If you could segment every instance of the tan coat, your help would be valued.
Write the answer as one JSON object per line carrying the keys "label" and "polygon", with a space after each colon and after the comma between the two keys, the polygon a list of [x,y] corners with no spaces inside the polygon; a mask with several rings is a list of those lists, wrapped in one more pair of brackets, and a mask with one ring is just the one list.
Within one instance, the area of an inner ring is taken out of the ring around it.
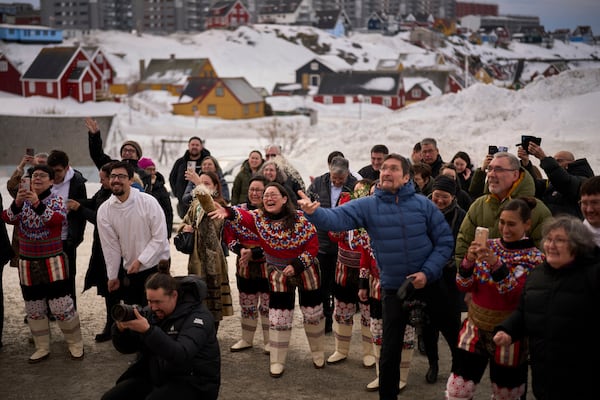
{"label": "tan coat", "polygon": [[216,322],[221,320],[223,316],[233,316],[232,300],[228,277],[228,267],[221,243],[223,220],[211,220],[202,207],[198,199],[194,199],[184,218],[180,231],[185,223],[194,227],[194,251],[190,255],[188,263],[188,274],[196,275],[206,282],[208,289],[208,295],[206,299],[207,306],[213,314]]}

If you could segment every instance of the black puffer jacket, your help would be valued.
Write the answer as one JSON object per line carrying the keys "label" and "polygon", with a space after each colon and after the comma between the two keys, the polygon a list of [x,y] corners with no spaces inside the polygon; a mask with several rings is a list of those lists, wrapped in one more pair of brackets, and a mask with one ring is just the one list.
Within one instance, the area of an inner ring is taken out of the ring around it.
{"label": "black puffer jacket", "polygon": [[567,169],[562,168],[553,157],[546,157],[540,161],[540,165],[548,177],[548,180],[536,180],[536,196],[543,201],[554,215],[562,214],[566,213],[584,219],[578,204],[580,188],[583,182],[587,179],[594,176],[594,173],[586,159],[579,159],[574,161],[568,165]]}
{"label": "black puffer jacket", "polygon": [[151,327],[145,334],[139,334],[128,330],[121,332],[113,325],[113,343],[118,352],[127,353],[141,352],[137,360],[120,378],[117,382],[139,376],[150,376],[155,386],[161,386],[168,381],[178,381],[185,382],[198,389],[200,399],[217,399],[220,383],[220,351],[216,335],[215,324],[212,315],[203,302],[207,294],[206,284],[197,276],[185,276],[179,278],[178,302],[174,312],[163,320],[157,320],[146,306],[142,311],[142,315],[148,316]]}
{"label": "black puffer jacket", "polygon": [[[600,326],[598,315],[600,308],[600,249],[596,248],[594,253],[588,257],[577,258],[572,265],[557,269],[550,267],[546,261],[531,272],[526,282],[518,309],[495,329],[505,331],[512,336],[513,342],[527,336],[529,340],[533,392],[537,400],[561,400],[568,399],[589,400],[598,398],[597,375],[597,368],[589,368],[589,363],[596,363],[600,356],[600,347],[597,343]],[[581,362],[583,357],[589,362]]]}

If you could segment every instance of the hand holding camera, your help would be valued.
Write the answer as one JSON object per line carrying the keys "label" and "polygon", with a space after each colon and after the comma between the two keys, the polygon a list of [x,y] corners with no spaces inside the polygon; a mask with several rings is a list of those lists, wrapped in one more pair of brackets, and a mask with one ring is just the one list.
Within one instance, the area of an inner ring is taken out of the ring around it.
{"label": "hand holding camera", "polygon": [[137,305],[115,304],[111,310],[111,315],[116,322],[117,327],[121,331],[128,329],[140,333],[146,332],[151,327],[148,321],[139,311]]}

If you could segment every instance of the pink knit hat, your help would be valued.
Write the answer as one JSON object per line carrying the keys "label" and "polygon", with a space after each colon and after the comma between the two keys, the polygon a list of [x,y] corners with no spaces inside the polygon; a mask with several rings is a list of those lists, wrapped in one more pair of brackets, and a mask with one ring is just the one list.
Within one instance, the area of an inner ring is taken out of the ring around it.
{"label": "pink knit hat", "polygon": [[138,166],[143,169],[145,169],[152,166],[156,166],[155,165],[151,158],[142,157],[138,162]]}

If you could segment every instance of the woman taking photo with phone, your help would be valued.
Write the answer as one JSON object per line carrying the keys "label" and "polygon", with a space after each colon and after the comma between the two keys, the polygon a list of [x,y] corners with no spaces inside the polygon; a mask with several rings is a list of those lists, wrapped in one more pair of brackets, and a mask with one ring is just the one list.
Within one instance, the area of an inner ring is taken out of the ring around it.
{"label": "woman taking photo with phone", "polygon": [[503,208],[499,217],[498,228],[502,237],[485,241],[473,240],[459,268],[456,280],[459,290],[472,294],[467,317],[459,334],[458,348],[455,353],[453,368],[447,383],[447,398],[456,400],[472,398],[489,362],[493,398],[517,400],[525,393],[528,369],[526,343],[518,342],[505,346],[496,346],[493,341],[494,328],[517,308],[518,301],[527,276],[532,269],[543,261],[543,255],[535,246],[533,240],[526,235],[531,227],[531,210],[536,204],[535,199],[519,198],[509,201]]}
{"label": "woman taking photo with phone", "polygon": [[66,219],[66,209],[64,199],[50,191],[54,181],[54,169],[44,165],[36,165],[31,170],[31,175],[24,178],[15,198],[9,208],[2,213],[2,219],[7,223],[14,225],[19,237],[19,279],[27,315],[27,322],[32,334],[36,351],[29,357],[29,363],[36,363],[48,358],[50,353],[50,330],[48,316],[48,306],[58,325],[63,332],[72,359],[79,360],[84,356],[79,317],[70,294],[69,271],[63,251],[61,236],[62,226]]}

